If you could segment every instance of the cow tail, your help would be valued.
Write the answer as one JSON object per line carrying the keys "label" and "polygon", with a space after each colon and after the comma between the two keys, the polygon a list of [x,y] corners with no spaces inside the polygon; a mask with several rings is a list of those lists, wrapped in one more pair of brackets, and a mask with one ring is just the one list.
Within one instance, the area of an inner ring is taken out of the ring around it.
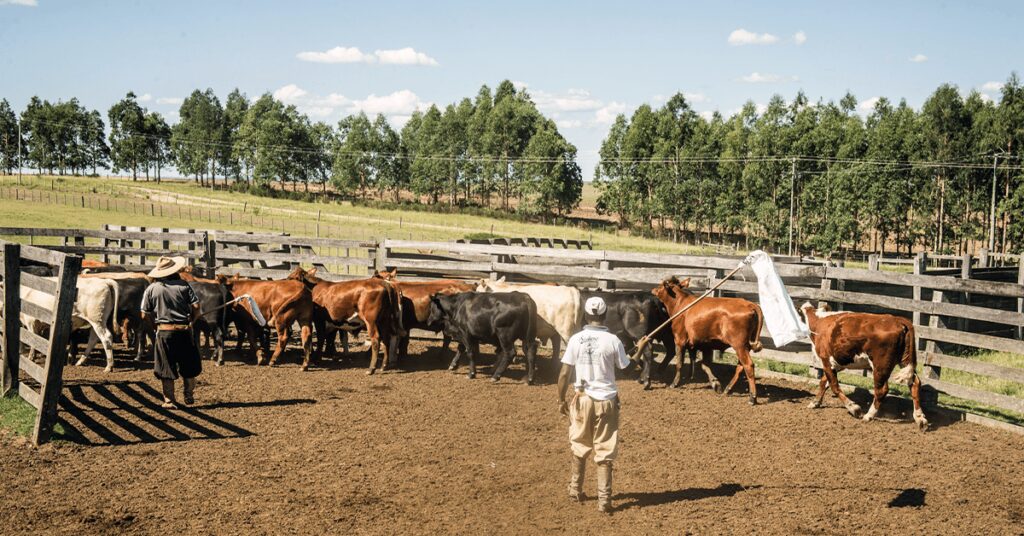
{"label": "cow tail", "polygon": [[528,318],[530,319],[527,325],[526,340],[531,345],[536,344],[537,328],[537,322],[538,320],[536,304],[531,297],[527,302],[527,306],[529,310]]}
{"label": "cow tail", "polygon": [[914,330],[908,325],[902,325],[903,333],[901,339],[903,345],[900,362],[901,368],[893,379],[896,383],[902,383],[911,386],[914,382],[917,375],[916,370],[917,350]]}
{"label": "cow tail", "polygon": [[119,295],[118,286],[113,280],[106,279],[107,285],[112,288],[113,298],[112,323],[112,330],[114,335],[120,336],[121,332],[120,326],[118,322],[118,315]]}
{"label": "cow tail", "polygon": [[384,280],[385,293],[389,301],[393,319],[392,324],[395,333],[401,336],[408,335],[404,328],[402,304],[402,296],[400,290],[390,281]]}
{"label": "cow tail", "polygon": [[756,328],[753,340],[749,342],[752,352],[759,352],[763,349],[763,345],[760,340],[764,317],[763,316],[763,312],[761,308],[758,304],[754,304],[754,309],[757,321]]}

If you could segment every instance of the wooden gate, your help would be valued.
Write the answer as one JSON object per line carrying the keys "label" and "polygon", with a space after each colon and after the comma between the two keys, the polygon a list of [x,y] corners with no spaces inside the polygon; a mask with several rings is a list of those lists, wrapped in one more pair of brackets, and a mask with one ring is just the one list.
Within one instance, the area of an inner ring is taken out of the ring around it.
{"label": "wooden gate", "polygon": [[[38,411],[31,438],[36,446],[49,441],[57,416],[57,411],[62,385],[62,371],[68,357],[69,340],[72,329],[71,320],[77,293],[76,283],[81,267],[82,257],[35,247],[0,241],[0,254],[3,266],[1,327],[3,331],[0,343],[4,366],[0,367],[3,375],[2,392],[6,394],[13,390]],[[56,277],[44,277],[21,271],[23,261],[51,271]],[[27,319],[31,317],[47,336],[22,327],[22,315]],[[42,355],[42,362],[33,359],[33,355]]]}

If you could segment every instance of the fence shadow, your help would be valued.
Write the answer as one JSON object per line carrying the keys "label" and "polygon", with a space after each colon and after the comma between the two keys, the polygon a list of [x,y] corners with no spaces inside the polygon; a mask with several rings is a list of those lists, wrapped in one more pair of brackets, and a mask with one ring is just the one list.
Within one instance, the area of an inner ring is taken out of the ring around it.
{"label": "fence shadow", "polygon": [[292,399],[245,403],[226,402],[169,410],[161,407],[162,395],[155,387],[143,382],[119,382],[81,384],[66,386],[60,399],[60,423],[65,431],[63,439],[90,446],[102,446],[181,441],[241,438],[255,435],[251,431],[210,414],[207,410],[228,408],[281,406],[316,403],[310,399]]}

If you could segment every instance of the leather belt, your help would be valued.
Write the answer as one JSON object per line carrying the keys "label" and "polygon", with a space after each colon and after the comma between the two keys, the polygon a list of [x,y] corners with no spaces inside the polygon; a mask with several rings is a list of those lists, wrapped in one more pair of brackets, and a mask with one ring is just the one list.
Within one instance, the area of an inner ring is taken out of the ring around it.
{"label": "leather belt", "polygon": [[190,328],[190,324],[175,324],[166,323],[157,325],[157,329],[161,331],[181,331],[186,330]]}

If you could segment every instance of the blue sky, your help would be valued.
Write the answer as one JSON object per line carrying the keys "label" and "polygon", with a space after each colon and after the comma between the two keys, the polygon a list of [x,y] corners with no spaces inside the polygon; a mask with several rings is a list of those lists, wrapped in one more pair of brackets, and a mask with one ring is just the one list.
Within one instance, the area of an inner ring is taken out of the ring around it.
{"label": "blue sky", "polygon": [[482,83],[494,86],[505,77],[526,86],[542,110],[557,120],[564,135],[578,147],[585,176],[590,178],[606,128],[616,113],[628,113],[641,103],[657,104],[678,90],[688,95],[696,111],[731,113],[749,99],[762,105],[776,92],[789,99],[802,88],[811,99],[837,100],[849,89],[862,103],[878,96],[903,98],[916,107],[942,82],[955,83],[966,93],[974,88],[998,99],[998,85],[1014,70],[1021,70],[1024,47],[1020,34],[1024,2],[825,2],[793,1],[669,3],[657,2],[499,2],[141,1],[0,0],[0,95],[20,111],[33,94],[52,100],[78,97],[85,106],[104,111],[130,89],[174,123],[179,100],[196,88],[212,87],[222,98],[236,86],[252,97],[270,91],[317,119],[333,123],[351,111],[383,112],[399,126],[414,109],[474,95]]}

